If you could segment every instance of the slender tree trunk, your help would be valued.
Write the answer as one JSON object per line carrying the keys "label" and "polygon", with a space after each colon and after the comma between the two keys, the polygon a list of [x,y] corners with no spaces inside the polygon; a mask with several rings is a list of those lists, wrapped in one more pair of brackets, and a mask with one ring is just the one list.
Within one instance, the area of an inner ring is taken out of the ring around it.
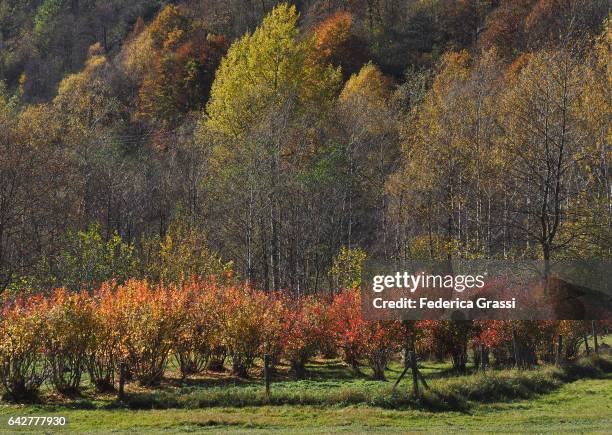
{"label": "slender tree trunk", "polygon": [[598,354],[598,350],[599,350],[597,333],[596,328],[595,321],[592,321],[591,325],[592,327],[592,333],[594,340],[594,350],[595,354]]}
{"label": "slender tree trunk", "polygon": [[514,356],[515,366],[518,368],[522,367],[521,366],[521,361],[519,347],[517,335],[516,331],[513,326],[512,331],[512,339]]}
{"label": "slender tree trunk", "polygon": [[279,171],[278,152],[276,152],[272,161],[272,191],[270,197],[270,203],[271,211],[270,215],[271,223],[271,247],[272,283],[272,289],[275,291],[279,290],[281,286],[280,277],[280,242],[279,227],[280,221],[279,216],[278,187]]}
{"label": "slender tree trunk", "polygon": [[563,358],[563,353],[562,355],[563,349],[563,339],[562,335],[558,335],[557,342],[556,360],[555,362],[557,366],[560,366],[562,362]]}

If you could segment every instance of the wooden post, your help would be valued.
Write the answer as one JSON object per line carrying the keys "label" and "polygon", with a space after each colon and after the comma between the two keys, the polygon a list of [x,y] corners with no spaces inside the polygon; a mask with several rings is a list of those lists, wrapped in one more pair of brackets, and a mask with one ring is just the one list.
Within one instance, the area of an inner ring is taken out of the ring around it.
{"label": "wooden post", "polygon": [[125,362],[121,362],[120,365],[119,389],[118,396],[119,400],[124,400],[125,396],[124,388],[125,386],[126,370],[126,366]]}
{"label": "wooden post", "polygon": [[563,342],[562,335],[558,335],[557,349],[556,358],[556,365],[561,365],[562,360]]}
{"label": "wooden post", "polygon": [[418,374],[417,363],[416,358],[416,354],[414,351],[410,351],[410,362],[412,371],[413,383],[413,392],[416,397],[419,397]]}
{"label": "wooden post", "polygon": [[264,371],[265,391],[266,397],[269,398],[270,394],[270,384],[271,380],[270,371],[270,357],[267,353],[264,356]]}
{"label": "wooden post", "polygon": [[395,383],[392,389],[394,392],[397,386],[401,381],[405,375],[409,368],[410,367],[405,367],[403,371],[398,378]]}
{"label": "wooden post", "polygon": [[585,348],[587,356],[590,355],[590,350],[588,341],[588,337],[586,333],[585,333],[583,337],[584,342],[585,344]]}
{"label": "wooden post", "polygon": [[405,375],[410,367],[409,355],[409,351],[407,346],[404,350],[404,369],[396,381],[392,389],[394,391]]}
{"label": "wooden post", "polygon": [[425,389],[429,389],[429,387],[424,377],[420,371],[418,370],[418,366],[417,368],[417,374],[423,385]]}
{"label": "wooden post", "polygon": [[484,344],[481,344],[480,347],[480,362],[482,371],[485,372],[486,370],[485,351],[485,349]]}
{"label": "wooden post", "polygon": [[598,354],[598,350],[599,350],[597,334],[595,323],[594,319],[592,322],[592,332],[594,340],[594,350],[595,354]]}
{"label": "wooden post", "polygon": [[513,326],[512,331],[512,339],[514,355],[515,362],[515,366],[520,369],[520,362],[518,344],[517,339],[517,335],[516,331]]}

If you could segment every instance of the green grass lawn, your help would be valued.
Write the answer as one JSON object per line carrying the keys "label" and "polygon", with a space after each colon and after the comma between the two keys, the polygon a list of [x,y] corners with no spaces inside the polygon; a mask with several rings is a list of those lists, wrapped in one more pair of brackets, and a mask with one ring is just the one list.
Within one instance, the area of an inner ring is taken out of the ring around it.
{"label": "green grass lawn", "polygon": [[123,409],[107,410],[77,410],[57,408],[53,413],[49,409],[34,407],[4,406],[0,407],[0,430],[8,430],[6,423],[9,416],[22,415],[64,415],[68,420],[66,431],[105,433],[111,430],[117,433],[134,431],[161,432],[187,432],[207,430],[214,431],[224,430],[238,432],[248,431],[313,433],[373,431],[378,432],[433,431],[513,432],[517,433],[534,432],[548,432],[567,433],[572,432],[609,433],[612,423],[612,376],[603,379],[581,380],[566,384],[552,393],[539,396],[534,399],[488,404],[477,404],[467,412],[430,412],[414,410],[389,410],[365,405],[320,407],[312,406],[270,406],[235,408],[220,407],[216,408],[185,410],[180,409],[131,411]]}
{"label": "green grass lawn", "polygon": [[142,432],[244,431],[313,433],[344,432],[470,431],[477,432],[591,432],[609,433],[612,426],[612,358],[602,359],[586,359],[563,370],[548,366],[526,371],[498,370],[457,376],[451,372],[450,364],[425,361],[419,365],[431,388],[419,400],[411,394],[411,379],[408,375],[394,393],[391,389],[402,369],[400,362],[393,362],[386,373],[388,382],[370,380],[368,369],[357,378],[339,360],[318,360],[308,365],[308,379],[295,381],[287,373],[287,367],[282,367],[272,386],[272,396],[268,399],[264,396],[261,378],[243,380],[224,374],[211,374],[182,381],[175,368],[170,368],[162,385],[156,388],[143,388],[134,383],[127,384],[127,401],[119,403],[114,395],[97,395],[86,382],[81,397],[68,399],[54,395],[47,385],[43,394],[43,405],[17,405],[0,402],[0,434],[13,431],[39,433],[41,429],[9,427],[7,423],[10,416],[66,416],[69,425],[59,431],[70,432],[125,433],[133,431]]}

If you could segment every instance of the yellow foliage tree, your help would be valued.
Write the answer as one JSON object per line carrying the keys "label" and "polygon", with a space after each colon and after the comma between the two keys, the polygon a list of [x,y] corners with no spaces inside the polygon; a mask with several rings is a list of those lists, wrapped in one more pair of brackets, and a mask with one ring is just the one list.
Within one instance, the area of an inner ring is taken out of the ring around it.
{"label": "yellow foliage tree", "polygon": [[302,103],[312,103],[323,104],[331,99],[337,88],[339,81],[339,71],[329,66],[320,64],[314,61],[315,41],[313,37],[300,37],[297,25],[299,16],[294,6],[289,6],[285,3],[278,6],[267,16],[253,34],[247,34],[231,46],[226,56],[222,61],[212,87],[211,98],[207,106],[207,111],[210,118],[208,123],[213,129],[232,136],[239,137],[251,126],[267,107],[280,105],[288,99],[296,98]]}

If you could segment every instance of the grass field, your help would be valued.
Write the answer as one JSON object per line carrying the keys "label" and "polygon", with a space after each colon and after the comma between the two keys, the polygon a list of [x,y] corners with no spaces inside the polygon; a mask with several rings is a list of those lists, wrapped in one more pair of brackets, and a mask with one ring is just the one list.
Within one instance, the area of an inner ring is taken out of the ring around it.
{"label": "grass field", "polygon": [[422,370],[431,388],[418,400],[412,395],[410,379],[405,379],[395,392],[390,391],[402,368],[398,362],[393,363],[387,372],[388,382],[372,381],[367,374],[356,378],[338,360],[319,360],[309,365],[309,379],[294,381],[282,371],[272,386],[272,398],[265,399],[261,379],[241,380],[222,374],[181,381],[176,372],[171,370],[161,387],[147,390],[134,383],[128,385],[126,402],[118,403],[114,395],[97,395],[87,387],[79,398],[68,399],[55,396],[48,389],[44,394],[44,405],[17,405],[0,402],[0,432],[40,433],[41,429],[8,427],[9,416],[65,416],[69,424],[59,432],[97,433],[160,432],[169,433],[203,431],[327,433],[332,432],[395,432],[428,431],[508,432],[609,433],[612,426],[612,358],[602,359],[586,359],[563,370],[548,366],[526,371],[500,370],[457,376],[451,373],[449,363],[423,362]]}
{"label": "grass field", "polygon": [[441,431],[506,432],[609,433],[612,422],[612,376],[604,379],[581,380],[566,384],[552,393],[539,396],[534,399],[488,404],[477,404],[468,412],[429,412],[414,410],[389,410],[365,405],[321,407],[311,406],[271,406],[236,408],[216,408],[185,410],[179,409],[135,411],[122,409],[108,410],[76,410],[57,408],[52,413],[49,409],[34,407],[3,406],[0,410],[1,430],[8,431],[7,421],[9,416],[22,415],[64,415],[68,421],[67,431],[105,433],[112,429],[116,433],[135,431],[160,432],[188,432],[205,430],[218,431],[222,429],[236,432],[253,431],[267,432],[271,431],[305,433],[350,432],[366,431],[371,432]]}

